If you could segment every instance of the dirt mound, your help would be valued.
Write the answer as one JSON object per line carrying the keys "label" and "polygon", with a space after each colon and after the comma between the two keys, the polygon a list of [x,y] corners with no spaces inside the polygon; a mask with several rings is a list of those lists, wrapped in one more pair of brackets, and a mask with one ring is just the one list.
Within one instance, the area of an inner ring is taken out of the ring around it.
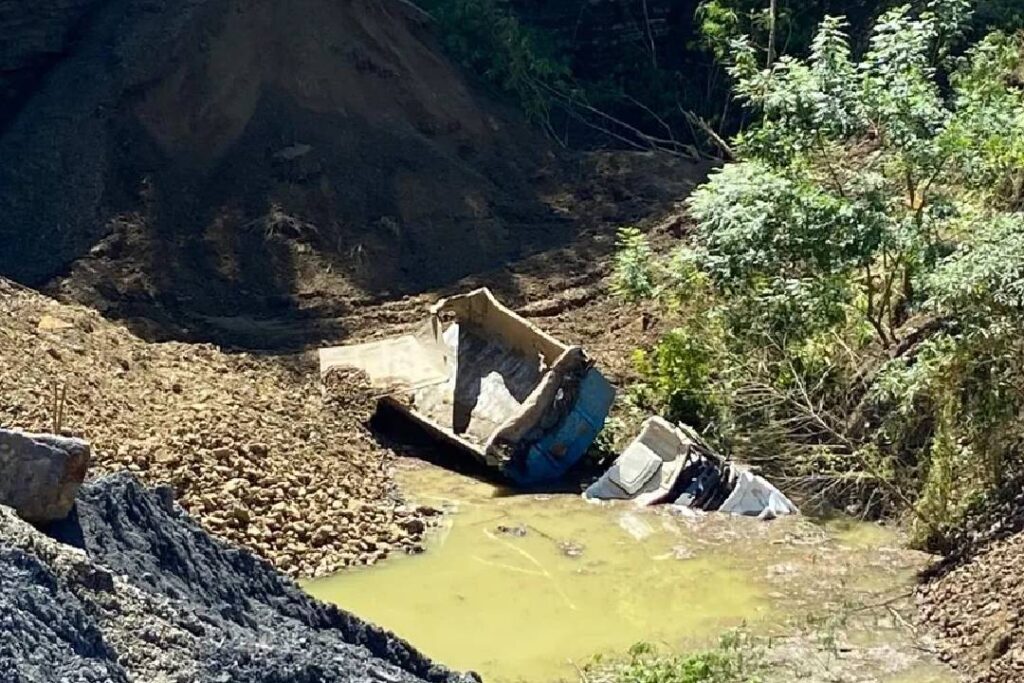
{"label": "dirt mound", "polygon": [[15,517],[9,508],[0,508],[0,606],[5,637],[0,658],[6,681],[30,683],[49,681],[234,681],[248,683],[346,681],[470,681],[435,665],[403,641],[336,608],[314,601],[264,562],[212,539],[174,505],[169,489],[148,493],[129,475],[113,475],[88,484],[81,490],[73,516],[49,528],[51,539]]}
{"label": "dirt mound", "polygon": [[572,225],[544,203],[540,190],[559,166],[545,144],[518,116],[477,94],[435,47],[426,15],[402,0],[172,0],[98,0],[61,3],[60,12],[38,13],[27,0],[0,1],[3,72],[10,73],[0,134],[0,273],[35,286],[47,282],[84,257],[65,291],[122,315],[172,321],[189,314],[214,318],[283,316],[306,308],[305,289],[316,276],[333,273],[353,290],[377,293],[417,290],[486,268],[527,251],[567,238]]}
{"label": "dirt mound", "polygon": [[938,635],[944,658],[963,673],[965,680],[980,683],[1016,683],[1024,679],[1024,568],[1021,561],[1024,556],[1024,531],[997,541],[967,561],[946,570],[919,590],[920,613],[925,624]]}
{"label": "dirt mound", "polygon": [[[390,480],[390,452],[381,447],[362,423],[373,401],[354,384],[337,388],[345,397],[344,406],[324,394],[314,358],[308,355],[267,357],[245,354],[228,355],[209,345],[149,344],[86,308],[61,304],[0,279],[0,423],[44,432],[59,427],[92,440],[95,474],[128,469],[152,484],[172,484],[183,506],[214,534],[253,550],[292,575],[324,575],[349,565],[372,563],[393,552],[419,552],[427,511],[405,505]],[[63,413],[63,425],[53,425],[56,413]],[[66,406],[58,405],[66,391]]]}
{"label": "dirt mound", "polygon": [[957,551],[928,572],[918,594],[919,610],[922,622],[936,635],[944,658],[971,682],[1016,683],[1024,679],[1024,566],[1024,481],[1017,475],[1001,495],[991,496],[963,524],[956,542]]}

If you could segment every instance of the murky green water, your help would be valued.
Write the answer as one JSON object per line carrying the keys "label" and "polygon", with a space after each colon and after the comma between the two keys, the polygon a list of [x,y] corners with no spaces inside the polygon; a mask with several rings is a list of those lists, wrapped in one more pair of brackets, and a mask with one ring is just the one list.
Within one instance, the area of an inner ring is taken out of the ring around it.
{"label": "murky green water", "polygon": [[400,634],[430,656],[456,669],[474,669],[493,682],[577,680],[574,664],[581,665],[598,653],[620,654],[638,641],[657,642],[677,650],[708,645],[725,629],[747,623],[763,632],[778,628],[790,613],[811,610],[858,594],[906,584],[915,568],[903,558],[885,557],[878,548],[897,544],[892,532],[870,525],[825,529],[797,519],[765,523],[713,514],[699,519],[678,518],[653,510],[638,511],[627,505],[591,505],[572,495],[500,497],[493,486],[431,467],[418,466],[400,476],[410,498],[453,510],[424,555],[391,559],[382,565],[312,582],[306,590]]}

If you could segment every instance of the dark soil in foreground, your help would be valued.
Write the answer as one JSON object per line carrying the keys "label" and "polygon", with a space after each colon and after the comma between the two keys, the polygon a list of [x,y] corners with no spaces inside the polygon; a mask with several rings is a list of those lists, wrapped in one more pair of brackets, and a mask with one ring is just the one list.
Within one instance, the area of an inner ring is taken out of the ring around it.
{"label": "dark soil in foreground", "polygon": [[71,518],[48,528],[48,536],[16,518],[11,509],[0,507],[0,668],[7,683],[52,681],[114,683],[133,681],[292,683],[319,683],[325,681],[445,682],[470,681],[429,661],[407,643],[340,610],[313,600],[262,560],[211,538],[174,504],[169,488],[148,492],[132,477],[122,473],[84,485]]}

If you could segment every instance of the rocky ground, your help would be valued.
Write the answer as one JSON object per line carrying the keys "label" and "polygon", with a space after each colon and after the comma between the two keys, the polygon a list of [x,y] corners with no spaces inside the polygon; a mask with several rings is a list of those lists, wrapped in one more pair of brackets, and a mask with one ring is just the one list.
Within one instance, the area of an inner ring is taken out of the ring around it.
{"label": "rocky ground", "polygon": [[965,680],[974,683],[1017,683],[1024,680],[1024,530],[1024,493],[1017,487],[1005,499],[990,506],[968,524],[961,539],[961,551],[927,573],[917,595],[921,622],[937,639],[944,659],[960,672]]}
{"label": "rocky ground", "polygon": [[371,563],[393,552],[416,552],[432,511],[404,506],[389,477],[389,452],[381,447],[362,423],[374,405],[350,383],[346,388],[343,407],[325,396],[313,357],[308,354],[279,357],[224,353],[210,345],[147,344],[121,327],[82,307],[65,305],[0,279],[0,424],[38,431],[57,430],[87,438],[93,443],[93,473],[127,470],[150,482],[171,484],[184,507],[215,535],[253,550],[290,575],[322,575],[350,565]]}
{"label": "rocky ground", "polygon": [[42,532],[17,518],[11,509],[0,506],[0,666],[5,682],[24,683],[59,680],[74,683],[229,681],[247,683],[347,681],[436,682],[471,681],[430,662],[407,643],[336,608],[314,601],[265,562],[214,539],[197,526],[173,501],[170,489],[147,491],[131,476],[122,472],[87,484],[81,489],[73,515]]}

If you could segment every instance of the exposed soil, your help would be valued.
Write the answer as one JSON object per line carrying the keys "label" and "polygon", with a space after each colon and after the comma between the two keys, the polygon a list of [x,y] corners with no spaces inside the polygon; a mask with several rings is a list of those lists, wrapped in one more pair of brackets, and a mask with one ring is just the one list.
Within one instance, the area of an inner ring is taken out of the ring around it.
{"label": "exposed soil", "polygon": [[145,339],[207,341],[245,348],[295,348],[361,333],[366,306],[449,285],[460,279],[572,242],[599,222],[625,222],[649,215],[686,193],[679,181],[701,177],[701,166],[643,155],[580,157],[561,150],[529,126],[522,115],[471,83],[437,48],[428,16],[402,0],[172,0],[65,0],[50,14],[34,11],[30,0],[0,0],[0,86],[7,105],[0,124],[0,274],[125,320]]}
{"label": "exposed soil", "polygon": [[[59,302],[0,279],[0,382],[0,423],[42,431],[54,429],[54,401],[67,389],[61,429],[92,440],[96,474],[128,469],[152,484],[171,483],[184,507],[215,535],[253,550],[293,576],[320,576],[351,565],[375,562],[393,552],[419,552],[423,533],[433,518],[431,511],[405,505],[390,476],[391,453],[364,426],[375,402],[350,376],[321,383],[312,352],[280,355],[226,353],[209,344],[149,343],[91,309]],[[354,335],[332,337],[332,342],[393,334],[422,321],[429,303],[444,294],[484,284],[566,342],[583,344],[614,381],[629,376],[631,350],[657,333],[657,321],[641,307],[623,307],[610,297],[607,280],[616,224],[598,221],[608,197],[596,191],[589,200],[576,200],[595,224],[567,247],[547,252],[434,292],[376,303],[363,297],[339,300],[351,311],[345,316],[316,321],[322,334],[332,326],[355,329]],[[592,162],[612,188],[643,181],[649,156],[597,157]],[[669,191],[683,195],[696,180],[693,170],[659,182],[663,210],[670,210]],[[653,231],[664,237],[680,228],[671,220]],[[638,211],[642,200],[622,204]]]}
{"label": "exposed soil", "polygon": [[1024,496],[1019,487],[999,503],[993,501],[985,512],[970,522],[961,539],[960,552],[929,572],[917,593],[921,622],[937,637],[943,657],[970,683],[1015,683],[1024,680],[1024,530]]}
{"label": "exposed soil", "polygon": [[[21,73],[0,125],[0,240],[0,272],[35,286],[56,276],[111,234],[127,231],[147,247],[132,254],[146,283],[96,282],[128,296],[137,306],[158,304],[214,315],[271,312],[287,304],[298,269],[289,250],[265,237],[279,235],[323,254],[327,261],[373,289],[422,286],[466,274],[516,254],[527,244],[556,242],[570,234],[568,224],[536,198],[549,176],[560,172],[547,143],[516,114],[476,91],[437,49],[426,14],[401,0],[171,0],[99,0],[65,3],[51,15],[32,11],[30,0],[5,0],[0,6],[0,34],[4,39],[3,72]],[[97,249],[116,258],[121,244],[115,238]]]}
{"label": "exposed soil", "polygon": [[[343,407],[324,397],[315,361],[309,354],[271,357],[225,353],[210,345],[148,344],[90,309],[60,303],[0,279],[0,420],[2,424],[43,431],[58,427],[89,439],[93,445],[93,474],[127,469],[151,483],[170,483],[183,503],[206,528],[222,538],[250,548],[292,575],[324,574],[352,564],[372,562],[393,551],[416,552],[424,529],[423,512],[403,505],[388,476],[388,455],[362,424],[374,407],[357,383],[349,382]],[[53,403],[66,393],[66,405],[55,411]],[[63,425],[54,425],[55,412],[63,413]]]}
{"label": "exposed soil", "polygon": [[5,682],[26,683],[61,680],[100,683],[218,681],[245,683],[316,683],[328,681],[448,682],[471,681],[432,663],[405,642],[342,611],[314,601],[266,563],[209,537],[174,504],[169,490],[148,492],[126,473],[90,482],[81,489],[73,516],[49,529],[50,538],[17,518],[9,508],[0,507],[0,662]]}
{"label": "exposed soil", "polygon": [[[69,274],[51,281],[46,290],[61,299],[79,302],[124,321],[132,331],[149,340],[209,341],[236,348],[282,350],[390,333],[394,327],[420,320],[424,304],[441,294],[459,291],[472,283],[486,283],[516,305],[532,304],[531,312],[546,318],[587,303],[596,296],[594,286],[606,272],[616,227],[664,215],[704,177],[709,165],[649,154],[605,153],[577,157],[572,177],[537,200],[564,224],[565,231],[543,226],[536,240],[529,230],[513,230],[521,245],[507,258],[487,256],[487,224],[466,218],[469,236],[437,229],[432,246],[412,249],[422,262],[400,266],[401,274],[395,274],[396,258],[401,258],[403,240],[377,225],[373,237],[391,248],[358,247],[339,255],[331,244],[322,242],[323,222],[305,222],[280,207],[258,220],[256,233],[232,223],[220,224],[221,238],[196,240],[189,247],[204,257],[202,265],[158,242],[139,216],[122,216],[112,222],[112,232],[72,266]],[[272,251],[276,261],[260,265],[242,277],[249,247]],[[537,302],[555,294],[566,300],[551,307]],[[223,269],[236,273],[222,282]]]}

